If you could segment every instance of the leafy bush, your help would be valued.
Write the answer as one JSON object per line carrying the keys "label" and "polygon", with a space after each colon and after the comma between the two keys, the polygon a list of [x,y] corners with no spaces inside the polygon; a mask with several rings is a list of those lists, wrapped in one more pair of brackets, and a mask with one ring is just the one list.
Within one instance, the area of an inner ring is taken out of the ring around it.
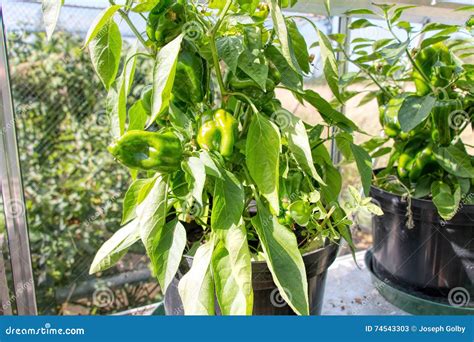
{"label": "leafy bush", "polygon": [[17,113],[18,139],[25,191],[34,273],[37,284],[37,295],[40,310],[55,312],[59,304],[54,301],[55,290],[83,279],[87,276],[88,267],[99,244],[120,226],[121,195],[127,187],[126,171],[116,167],[112,157],[105,150],[110,141],[107,118],[99,109],[104,107],[104,99],[96,94],[99,82],[90,63],[81,50],[81,38],[60,32],[51,42],[47,42],[43,33],[26,33],[21,40],[10,41],[13,92]]}

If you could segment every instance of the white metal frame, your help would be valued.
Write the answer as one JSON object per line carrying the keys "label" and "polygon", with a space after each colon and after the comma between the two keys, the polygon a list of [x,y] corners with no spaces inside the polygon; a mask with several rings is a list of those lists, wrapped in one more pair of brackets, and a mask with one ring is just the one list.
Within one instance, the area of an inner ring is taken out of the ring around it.
{"label": "white metal frame", "polygon": [[3,18],[3,4],[0,2],[0,175],[7,232],[8,244],[12,267],[13,283],[15,292],[14,296],[17,311],[19,315],[36,315],[37,311],[34,282],[32,269],[28,231],[27,226],[26,211],[16,136],[13,101],[11,93],[9,69],[5,28]]}

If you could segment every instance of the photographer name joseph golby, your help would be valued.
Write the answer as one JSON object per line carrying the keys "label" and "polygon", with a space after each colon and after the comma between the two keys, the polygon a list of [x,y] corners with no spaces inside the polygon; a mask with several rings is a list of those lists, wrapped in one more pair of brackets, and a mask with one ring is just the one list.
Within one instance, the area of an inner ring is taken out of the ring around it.
{"label": "photographer name joseph golby", "polygon": [[418,330],[418,332],[423,333],[457,333],[464,334],[466,327],[464,326],[455,325],[455,326],[450,325],[444,326],[440,325],[438,326],[420,326]]}

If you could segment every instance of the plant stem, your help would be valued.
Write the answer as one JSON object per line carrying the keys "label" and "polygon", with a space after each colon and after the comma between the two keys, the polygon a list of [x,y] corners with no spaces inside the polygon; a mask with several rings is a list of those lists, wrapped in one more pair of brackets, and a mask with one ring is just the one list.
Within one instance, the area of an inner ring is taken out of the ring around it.
{"label": "plant stem", "polygon": [[136,27],[132,22],[129,17],[127,13],[122,10],[119,10],[118,12],[123,19],[128,25],[137,38],[148,51],[148,47],[145,40]]}
{"label": "plant stem", "polygon": [[220,67],[217,49],[215,41],[218,31],[225,17],[233,2],[233,0],[227,0],[226,4],[219,16],[218,20],[212,29],[209,33],[210,39],[210,46],[212,57],[219,86],[222,96],[226,95],[226,92]]}

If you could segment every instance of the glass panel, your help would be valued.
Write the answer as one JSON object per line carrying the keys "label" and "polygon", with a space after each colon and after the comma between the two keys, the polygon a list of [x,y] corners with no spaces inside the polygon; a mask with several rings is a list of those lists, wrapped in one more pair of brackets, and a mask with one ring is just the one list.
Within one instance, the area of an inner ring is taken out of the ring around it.
{"label": "glass panel", "polygon": [[39,3],[15,1],[7,3],[6,13],[7,27],[10,33],[8,42],[17,131],[29,226],[32,259],[39,313],[72,315],[83,314],[110,314],[157,302],[159,298],[159,290],[148,269],[148,260],[139,244],[114,268],[96,276],[89,276],[89,267],[96,251],[120,226],[122,198],[129,185],[131,177],[115,163],[106,148],[110,142],[109,123],[104,111],[105,92],[94,72],[88,54],[81,49],[86,28],[102,9],[93,7],[65,7],[62,13],[58,31],[48,43],[42,30],[41,8]]}
{"label": "glass panel", "polygon": [[16,309],[15,306],[15,300],[14,293],[11,286],[12,282],[11,276],[12,274],[11,269],[11,265],[9,257],[7,239],[5,220],[4,208],[3,203],[3,199],[1,195],[1,185],[0,187],[0,315],[10,315],[14,313]]}

